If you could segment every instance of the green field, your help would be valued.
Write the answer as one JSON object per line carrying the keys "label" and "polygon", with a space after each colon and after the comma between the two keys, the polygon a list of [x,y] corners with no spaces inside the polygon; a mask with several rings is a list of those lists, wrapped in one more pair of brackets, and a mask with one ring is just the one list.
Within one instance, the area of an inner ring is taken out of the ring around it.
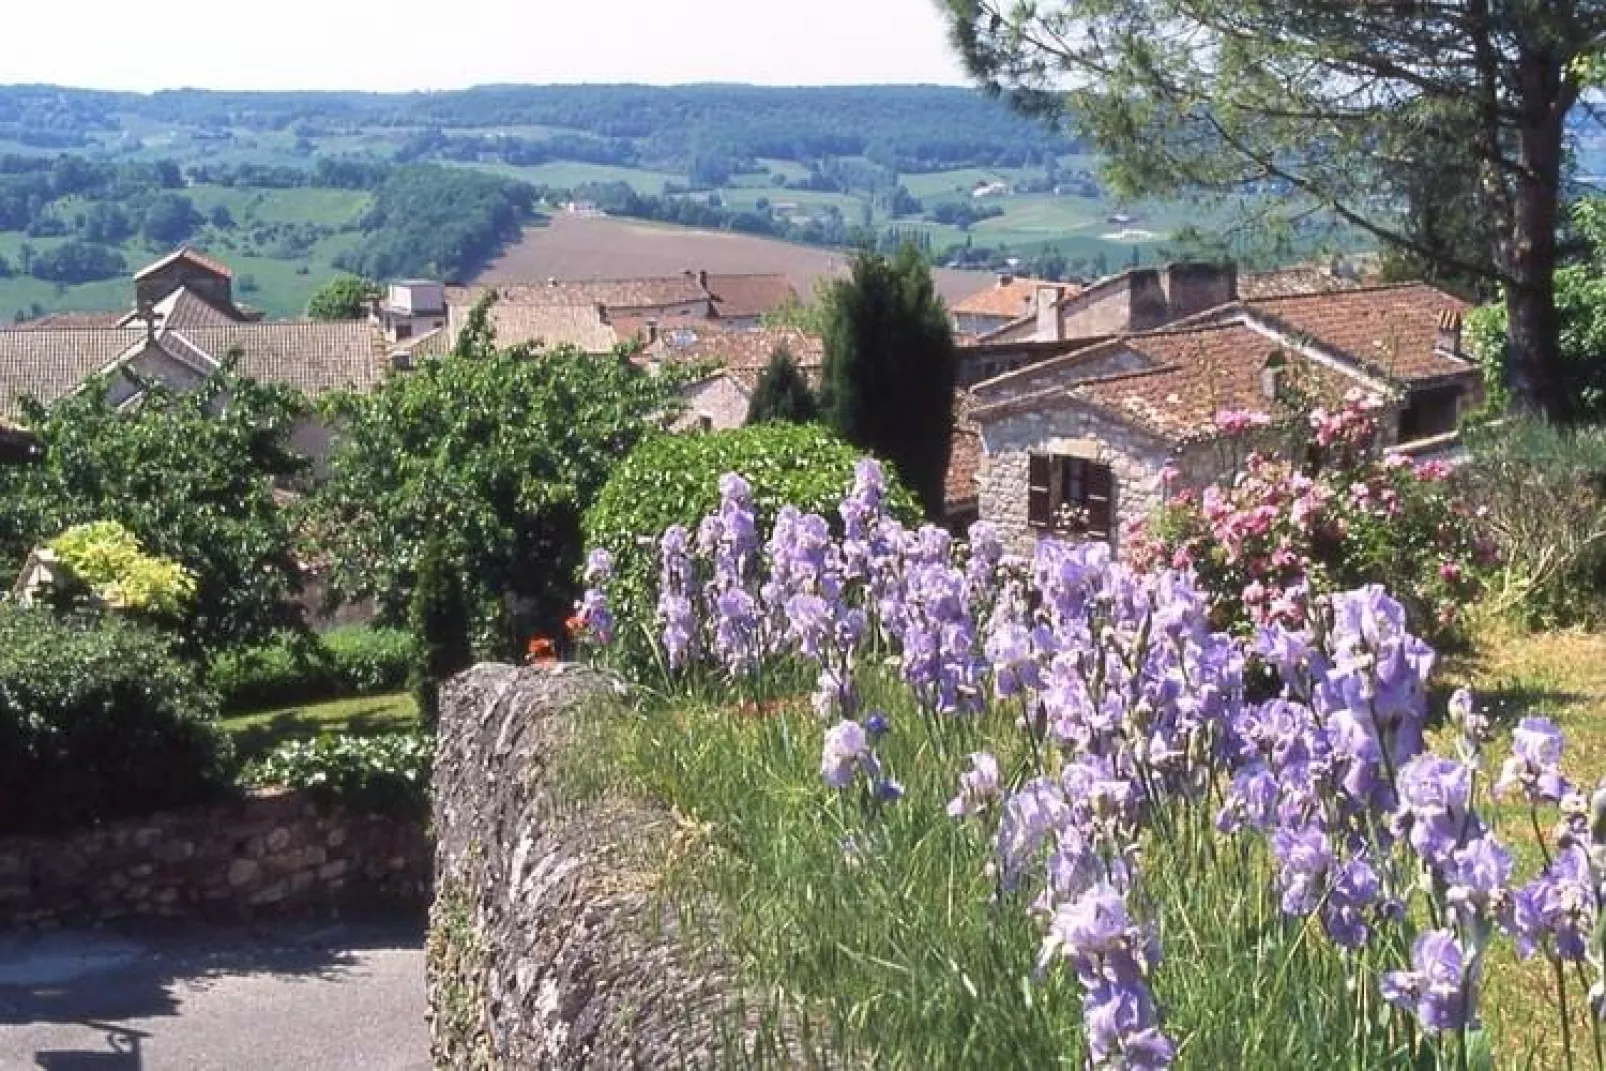
{"label": "green field", "polygon": [[[300,316],[312,292],[336,272],[334,259],[357,242],[356,226],[373,200],[367,192],[317,188],[267,189],[196,185],[183,190],[204,217],[219,205],[227,208],[235,224],[224,229],[207,222],[187,242],[223,260],[235,271],[235,298],[276,318]],[[20,313],[130,309],[133,300],[130,274],[172,250],[137,237],[115,245],[127,264],[127,272],[113,278],[65,287],[20,273],[24,244],[41,253],[64,243],[69,238],[47,237],[31,238],[14,231],[0,233],[0,253],[16,274],[0,279],[0,320],[12,320]],[[308,245],[295,234],[308,226],[322,229]],[[77,206],[63,201],[62,213],[70,216]]]}
{"label": "green field", "polygon": [[554,162],[544,164],[525,166],[492,163],[468,165],[482,170],[545,186],[567,188],[590,183],[625,182],[641,194],[657,195],[662,193],[665,182],[685,183],[686,176],[674,173],[610,165],[575,162]]}

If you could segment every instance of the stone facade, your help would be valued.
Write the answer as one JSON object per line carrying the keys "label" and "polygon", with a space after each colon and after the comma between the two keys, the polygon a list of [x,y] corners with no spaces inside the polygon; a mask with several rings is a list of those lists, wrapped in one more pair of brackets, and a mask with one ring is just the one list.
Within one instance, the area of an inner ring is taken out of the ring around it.
{"label": "stone facade", "polygon": [[411,905],[423,902],[430,884],[430,843],[422,819],[360,814],[316,802],[297,792],[259,793],[225,804],[161,813],[59,837],[0,837],[0,926],[48,927],[105,922],[130,917],[176,917],[223,920],[328,911],[380,903]]}
{"label": "stone facade", "polygon": [[996,525],[1008,545],[1019,553],[1029,553],[1042,532],[1029,526],[1027,517],[1029,457],[1034,452],[1087,458],[1110,466],[1114,479],[1113,515],[1118,530],[1112,534],[1112,542],[1119,545],[1119,530],[1150,515],[1163,501],[1162,471],[1174,453],[1167,441],[1074,403],[1026,411],[999,418],[982,426],[986,470],[980,485],[980,517]]}
{"label": "stone facade", "polygon": [[722,372],[682,389],[681,396],[686,408],[675,420],[674,430],[722,430],[741,427],[745,424],[751,399],[746,390],[729,374]]}

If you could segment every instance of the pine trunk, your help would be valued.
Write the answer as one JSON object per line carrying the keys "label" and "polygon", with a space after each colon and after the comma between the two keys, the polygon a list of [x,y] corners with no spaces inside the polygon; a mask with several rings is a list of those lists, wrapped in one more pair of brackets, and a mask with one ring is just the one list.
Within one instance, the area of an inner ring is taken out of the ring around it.
{"label": "pine trunk", "polygon": [[1553,87],[1545,85],[1541,64],[1531,64],[1525,74],[1524,95],[1529,102],[1523,124],[1516,132],[1521,172],[1512,191],[1512,228],[1506,248],[1506,268],[1511,281],[1507,296],[1508,319],[1506,380],[1517,408],[1556,419],[1566,418],[1570,402],[1561,371],[1558,312],[1555,297],[1554,274],[1557,261],[1557,231],[1563,146],[1562,109],[1556,108]]}

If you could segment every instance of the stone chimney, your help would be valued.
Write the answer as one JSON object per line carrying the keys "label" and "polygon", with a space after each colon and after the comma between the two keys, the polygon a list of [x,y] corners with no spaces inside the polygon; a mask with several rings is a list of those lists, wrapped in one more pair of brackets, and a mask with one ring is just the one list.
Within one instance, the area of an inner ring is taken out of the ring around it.
{"label": "stone chimney", "polygon": [[1033,340],[1041,342],[1062,340],[1062,324],[1058,302],[1060,295],[1060,288],[1056,286],[1039,286],[1036,291],[1036,327]]}
{"label": "stone chimney", "polygon": [[1438,319],[1435,343],[1435,349],[1440,352],[1458,356],[1461,352],[1462,320],[1459,312],[1447,309],[1441,313]]}
{"label": "stone chimney", "polygon": [[699,287],[704,290],[708,290],[708,277],[709,273],[705,270],[699,270],[697,273],[697,279]]}
{"label": "stone chimney", "polygon": [[1014,280],[1013,272],[1007,271],[998,272],[997,279],[998,286],[1003,287],[1009,286]]}

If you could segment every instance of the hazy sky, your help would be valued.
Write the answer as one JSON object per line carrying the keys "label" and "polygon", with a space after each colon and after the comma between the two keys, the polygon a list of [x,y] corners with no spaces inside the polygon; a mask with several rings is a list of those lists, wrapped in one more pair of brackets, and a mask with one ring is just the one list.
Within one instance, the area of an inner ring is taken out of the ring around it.
{"label": "hazy sky", "polygon": [[0,58],[0,83],[45,82],[77,86],[141,90],[187,86],[242,89],[351,88],[391,90],[453,88],[485,83],[738,81],[771,84],[915,82],[963,83],[963,73],[948,44],[933,0],[388,0],[166,0],[148,6],[120,0],[16,0],[8,2]]}

